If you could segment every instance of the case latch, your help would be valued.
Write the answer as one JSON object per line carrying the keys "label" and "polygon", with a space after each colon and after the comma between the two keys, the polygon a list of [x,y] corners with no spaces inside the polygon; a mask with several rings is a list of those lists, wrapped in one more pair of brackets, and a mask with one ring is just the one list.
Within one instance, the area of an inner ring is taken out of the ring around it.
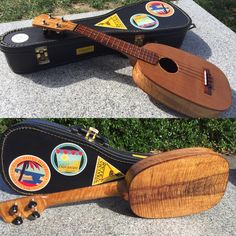
{"label": "case latch", "polygon": [[135,35],[135,39],[134,44],[138,46],[143,46],[144,42],[144,35]]}
{"label": "case latch", "polygon": [[85,137],[88,141],[93,142],[96,138],[96,137],[99,132],[98,130],[92,127],[90,127]]}
{"label": "case latch", "polygon": [[43,47],[39,47],[35,49],[36,57],[39,65],[42,65],[50,63],[48,52],[48,50],[46,46],[41,46]]}

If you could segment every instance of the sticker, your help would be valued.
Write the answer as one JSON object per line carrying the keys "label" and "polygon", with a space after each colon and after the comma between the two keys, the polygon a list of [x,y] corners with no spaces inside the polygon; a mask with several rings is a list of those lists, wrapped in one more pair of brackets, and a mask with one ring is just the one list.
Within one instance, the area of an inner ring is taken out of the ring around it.
{"label": "sticker", "polygon": [[93,180],[92,185],[96,185],[114,180],[119,179],[124,177],[125,175],[115,167],[102,158],[103,157],[98,156],[95,170]]}
{"label": "sticker", "polygon": [[35,156],[31,155],[23,155],[13,160],[9,167],[9,175],[12,182],[19,188],[26,191],[31,191],[31,192],[40,190],[44,188],[48,183],[51,177],[50,169],[49,168],[47,164],[41,159]]}
{"label": "sticker", "polygon": [[27,41],[28,41],[29,37],[27,34],[26,34],[20,33],[22,34],[17,34],[15,35],[11,38],[12,42],[17,43],[23,43]]}
{"label": "sticker", "polygon": [[94,45],[90,46],[79,48],[76,49],[76,55],[80,55],[85,54],[92,52],[94,52]]}
{"label": "sticker", "polygon": [[71,143],[63,143],[54,148],[54,149],[51,154],[51,162],[55,170],[61,174],[67,176],[74,176],[82,172],[85,168],[87,164],[87,156],[84,150],[79,146],[75,144]]}
{"label": "sticker", "polygon": [[115,14],[103,20],[95,25],[96,26],[104,27],[108,28],[123,29],[127,30],[126,26],[124,24],[119,17],[118,14]]}
{"label": "sticker", "polygon": [[158,1],[151,1],[153,2],[148,2],[146,5],[146,10],[151,14],[160,17],[169,17],[173,15],[175,11],[173,7],[170,5],[164,2]]}
{"label": "sticker", "polygon": [[135,14],[137,15],[133,15],[130,19],[130,23],[135,27],[139,29],[148,30],[154,29],[158,27],[159,25],[159,21],[153,16],[146,14]]}

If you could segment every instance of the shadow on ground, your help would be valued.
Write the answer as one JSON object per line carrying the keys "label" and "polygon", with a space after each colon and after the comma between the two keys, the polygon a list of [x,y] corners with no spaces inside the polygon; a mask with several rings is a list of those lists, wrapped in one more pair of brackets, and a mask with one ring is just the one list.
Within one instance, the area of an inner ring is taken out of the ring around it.
{"label": "shadow on ground", "polygon": [[229,180],[232,184],[236,186],[236,169],[231,169],[229,173]]}
{"label": "shadow on ground", "polygon": [[212,51],[208,44],[205,41],[192,31],[189,31],[186,35],[185,39],[181,48],[186,51],[193,54],[201,57],[205,59],[207,59],[211,57],[212,53]]}

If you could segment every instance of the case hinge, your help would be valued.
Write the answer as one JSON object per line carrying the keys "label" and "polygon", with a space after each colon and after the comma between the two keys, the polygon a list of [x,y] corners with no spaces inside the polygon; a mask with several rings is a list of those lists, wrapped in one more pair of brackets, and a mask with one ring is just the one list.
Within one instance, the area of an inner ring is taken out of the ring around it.
{"label": "case hinge", "polygon": [[48,52],[48,48],[45,46],[41,46],[43,47],[39,47],[35,49],[36,57],[39,65],[42,65],[50,63]]}

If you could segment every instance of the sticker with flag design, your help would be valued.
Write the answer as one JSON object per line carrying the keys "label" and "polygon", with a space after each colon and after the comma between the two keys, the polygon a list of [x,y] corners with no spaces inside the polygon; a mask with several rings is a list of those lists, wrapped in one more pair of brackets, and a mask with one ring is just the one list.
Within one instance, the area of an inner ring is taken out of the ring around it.
{"label": "sticker with flag design", "polygon": [[69,176],[73,176],[78,174],[82,172],[85,168],[87,164],[87,156],[84,150],[79,146],[75,144],[71,143],[63,143],[55,147],[51,154],[51,161],[52,165],[56,171],[63,175]]}
{"label": "sticker with flag design", "polygon": [[169,17],[173,15],[175,11],[173,7],[169,4],[161,1],[151,1],[146,4],[146,10],[151,14],[160,17]]}

